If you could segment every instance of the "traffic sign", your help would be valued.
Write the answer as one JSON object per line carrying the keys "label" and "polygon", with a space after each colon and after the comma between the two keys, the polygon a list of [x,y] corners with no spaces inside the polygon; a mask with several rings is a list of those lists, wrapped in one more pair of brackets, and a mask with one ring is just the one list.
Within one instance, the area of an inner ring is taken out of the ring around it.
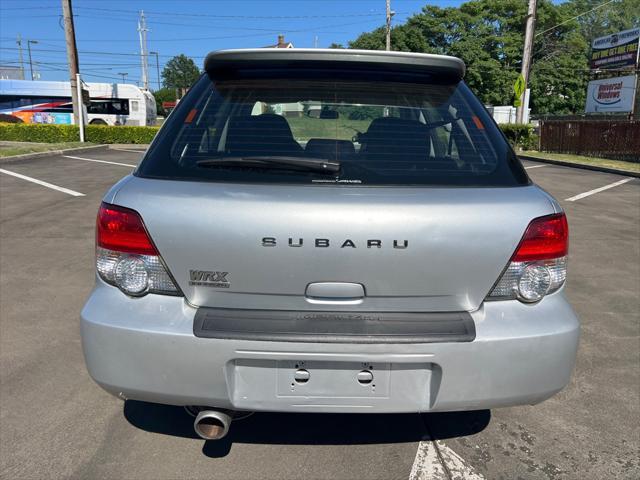
{"label": "traffic sign", "polygon": [[523,75],[521,73],[516,80],[513,87],[513,90],[517,98],[520,98],[524,92],[526,87],[526,83]]}

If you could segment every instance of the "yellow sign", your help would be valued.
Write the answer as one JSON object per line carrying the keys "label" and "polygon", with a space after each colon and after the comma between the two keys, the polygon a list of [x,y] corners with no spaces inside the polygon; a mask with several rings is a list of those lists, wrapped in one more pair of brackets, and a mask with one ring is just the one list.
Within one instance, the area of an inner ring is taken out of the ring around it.
{"label": "yellow sign", "polygon": [[518,78],[516,80],[513,87],[513,90],[517,98],[520,98],[524,92],[526,87],[526,83],[523,75],[521,73]]}

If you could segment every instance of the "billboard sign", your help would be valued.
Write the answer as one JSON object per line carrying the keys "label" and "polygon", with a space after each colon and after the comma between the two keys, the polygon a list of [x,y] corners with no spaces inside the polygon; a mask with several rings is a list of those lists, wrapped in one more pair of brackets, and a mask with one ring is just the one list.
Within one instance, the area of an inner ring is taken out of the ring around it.
{"label": "billboard sign", "polygon": [[635,98],[636,78],[635,74],[627,76],[596,80],[589,82],[588,87],[585,113],[627,113],[632,112]]}
{"label": "billboard sign", "polygon": [[635,28],[595,39],[592,44],[591,69],[609,69],[634,68],[638,62],[638,54],[640,39],[640,28]]}

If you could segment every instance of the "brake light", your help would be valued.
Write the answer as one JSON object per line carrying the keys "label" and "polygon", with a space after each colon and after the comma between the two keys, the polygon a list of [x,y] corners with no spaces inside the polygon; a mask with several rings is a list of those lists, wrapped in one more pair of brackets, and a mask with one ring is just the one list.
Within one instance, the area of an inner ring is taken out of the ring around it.
{"label": "brake light", "polygon": [[145,255],[156,255],[158,254],[147,233],[141,218],[137,212],[126,208],[102,203],[97,217],[96,238],[97,246],[103,248],[121,252]]}
{"label": "brake light", "polygon": [[534,219],[529,225],[518,248],[513,256],[512,261],[522,262],[527,261],[542,260],[561,257],[567,255],[568,247],[568,227],[566,217],[564,213],[560,213]]}
{"label": "brake light", "polygon": [[537,218],[532,221],[527,228],[519,245],[505,271],[488,296],[486,300],[495,300],[518,299],[524,302],[535,302],[541,300],[545,295],[555,292],[564,284],[566,277],[566,258],[568,251],[568,226],[565,214],[561,213]]}
{"label": "brake light", "polygon": [[150,293],[176,295],[180,293],[164,264],[145,227],[141,217],[136,211],[119,206],[102,203],[98,213],[96,225],[96,265],[98,273],[104,281],[117,287],[125,293],[132,296],[140,296]]}

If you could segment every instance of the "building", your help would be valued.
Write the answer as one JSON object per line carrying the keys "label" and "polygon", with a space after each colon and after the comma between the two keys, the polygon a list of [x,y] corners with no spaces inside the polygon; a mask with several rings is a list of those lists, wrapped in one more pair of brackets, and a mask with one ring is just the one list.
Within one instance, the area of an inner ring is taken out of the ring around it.
{"label": "building", "polygon": [[15,66],[4,65],[0,65],[0,79],[11,80],[24,80],[24,72],[22,68]]}
{"label": "building", "polygon": [[282,35],[278,35],[278,40],[277,44],[264,47],[265,48],[294,48],[293,44],[290,42],[286,42],[285,39],[284,35],[280,34]]}

